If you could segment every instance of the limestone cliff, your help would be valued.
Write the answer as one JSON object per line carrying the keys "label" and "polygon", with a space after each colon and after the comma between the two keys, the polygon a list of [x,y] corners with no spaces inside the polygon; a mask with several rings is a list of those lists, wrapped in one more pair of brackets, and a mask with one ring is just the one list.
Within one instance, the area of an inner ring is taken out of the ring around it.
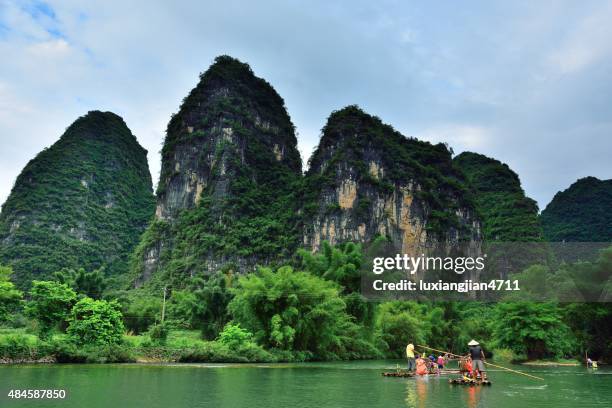
{"label": "limestone cliff", "polygon": [[323,131],[322,139],[310,160],[310,167],[306,176],[305,224],[302,243],[316,251],[325,240],[333,244],[348,241],[367,243],[379,236],[386,236],[397,249],[409,254],[416,254],[430,247],[447,246],[461,242],[476,249],[480,240],[480,225],[474,214],[474,209],[467,195],[460,173],[454,169],[449,150],[442,144],[434,145],[406,137],[353,105],[331,114]]}
{"label": "limestone cliff", "polygon": [[179,111],[169,122],[162,152],[162,167],[157,194],[156,221],[145,235],[136,257],[135,271],[139,285],[160,271],[169,276],[179,277],[200,272],[210,272],[229,262],[240,270],[247,270],[257,263],[266,263],[287,258],[299,241],[296,201],[295,196],[301,173],[301,164],[294,127],[285,109],[283,100],[266,81],[255,76],[248,65],[230,57],[222,56],[201,76],[198,84],[184,100]]}
{"label": "limestone cliff", "polygon": [[122,119],[114,113],[93,111],[73,122],[55,144],[44,150],[28,163],[18,177],[0,215],[0,263],[11,265],[15,272],[15,278],[20,286],[27,286],[32,279],[45,279],[62,268],[84,268],[89,271],[105,266],[107,274],[125,274],[128,270],[128,258],[153,214],[154,204],[151,179],[146,158],[147,151],[141,147]]}

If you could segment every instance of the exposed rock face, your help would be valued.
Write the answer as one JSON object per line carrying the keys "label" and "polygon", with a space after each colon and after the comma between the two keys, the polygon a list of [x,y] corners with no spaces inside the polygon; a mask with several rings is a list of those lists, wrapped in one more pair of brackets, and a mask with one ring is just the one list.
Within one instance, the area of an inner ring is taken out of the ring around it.
{"label": "exposed rock face", "polygon": [[147,281],[157,270],[173,271],[173,276],[213,271],[224,263],[231,262],[241,271],[258,264],[286,258],[298,242],[297,201],[294,196],[301,176],[301,164],[294,128],[285,109],[283,100],[265,80],[256,77],[247,65],[227,56],[216,58],[214,64],[202,75],[198,84],[185,99],[179,111],[170,121],[162,153],[162,169],[157,195],[156,222],[146,235],[137,255],[143,261],[136,265],[137,284]]}
{"label": "exposed rock face", "polygon": [[433,246],[437,247],[462,242],[476,249],[480,241],[480,225],[474,214],[474,209],[465,195],[460,174],[452,166],[451,154],[444,145],[433,145],[405,137],[380,121],[352,105],[331,115],[324,129],[321,141],[311,160],[306,182],[305,226],[302,243],[316,251],[325,240],[333,244],[349,241],[369,243],[379,236],[387,236],[397,249],[408,254],[417,254]]}
{"label": "exposed rock face", "polygon": [[499,161],[480,154],[469,152],[465,152],[455,157],[454,162],[465,174],[473,191],[477,208],[483,221],[484,240],[506,242],[533,242],[542,240],[542,231],[538,216],[538,207],[536,202],[524,194],[518,175],[505,164]]}
{"label": "exposed rock face", "polygon": [[75,121],[54,145],[44,150],[29,162],[18,177],[0,215],[0,262],[13,265],[16,281],[22,286],[28,285],[31,279],[44,279],[64,267],[92,269],[104,266],[108,274],[127,273],[127,259],[152,216],[154,208],[151,179],[146,158],[147,151],[141,147],[122,119],[111,112],[93,111]]}
{"label": "exposed rock face", "polygon": [[612,242],[612,180],[600,180],[594,177],[587,177],[578,180],[567,189],[556,194],[553,199],[542,212],[541,217],[545,236],[548,241],[559,242],[563,241],[570,242]]}

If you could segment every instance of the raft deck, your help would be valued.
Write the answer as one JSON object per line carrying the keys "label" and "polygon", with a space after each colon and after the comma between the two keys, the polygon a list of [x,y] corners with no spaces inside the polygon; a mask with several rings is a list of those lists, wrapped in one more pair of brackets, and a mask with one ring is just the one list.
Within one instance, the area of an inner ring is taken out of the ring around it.
{"label": "raft deck", "polygon": [[390,372],[383,372],[382,375],[386,377],[413,377],[415,374],[413,372],[407,371],[394,371]]}
{"label": "raft deck", "polygon": [[[406,370],[398,370],[394,371],[384,372],[381,374],[386,377],[404,377],[404,378],[416,376],[417,375],[413,372]],[[439,375],[455,374],[459,374],[459,370],[455,370],[451,369],[447,370],[441,369],[443,370],[439,370]],[[434,373],[430,372],[429,375],[436,375],[435,371]]]}
{"label": "raft deck", "polygon": [[469,385],[472,386],[480,385],[489,386],[493,384],[488,380],[477,380],[461,378],[456,378],[452,379],[449,379],[449,384]]}

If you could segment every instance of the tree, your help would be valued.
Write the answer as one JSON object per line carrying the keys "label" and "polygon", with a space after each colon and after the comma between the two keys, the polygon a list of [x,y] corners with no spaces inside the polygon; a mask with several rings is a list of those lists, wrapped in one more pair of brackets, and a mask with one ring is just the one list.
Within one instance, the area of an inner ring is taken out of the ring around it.
{"label": "tree", "polygon": [[552,357],[559,358],[573,354],[575,343],[574,338],[569,328],[561,319],[562,313],[555,303],[515,302],[507,303],[499,303],[496,308],[496,317],[493,332],[494,339],[498,346],[511,349],[516,353],[523,355],[530,359]]}
{"label": "tree", "polygon": [[404,351],[408,343],[421,344],[425,342],[427,335],[430,330],[430,324],[425,320],[425,316],[419,305],[413,302],[394,301],[381,304],[379,307],[376,325],[377,331],[380,338],[383,342],[387,352],[390,356],[397,357],[404,357]]}
{"label": "tree", "polygon": [[108,302],[104,300],[96,300],[86,297],[77,302],[72,309],[70,316],[67,332],[71,339],[79,345],[90,345],[101,346],[121,343],[124,331],[124,327],[120,310],[120,305],[114,301]]}
{"label": "tree", "polygon": [[48,336],[52,329],[57,326],[65,323],[69,315],[70,311],[77,299],[76,293],[69,287],[65,284],[52,281],[38,281],[34,280],[29,295],[31,299],[27,302],[25,311],[28,316],[35,318],[38,322],[39,335],[44,338]]}
{"label": "tree", "polygon": [[160,298],[151,296],[147,294],[141,293],[135,291],[130,293],[127,297],[121,300],[121,304],[123,305],[122,312],[126,328],[136,334],[145,332],[156,322],[161,318],[162,303]]}
{"label": "tree", "polygon": [[364,261],[364,256],[361,245],[350,242],[333,246],[324,240],[321,252],[315,254],[303,249],[297,252],[302,261],[301,265],[304,270],[322,278],[338,283],[343,289],[342,296],[347,308],[347,312],[368,329],[372,328],[374,321],[375,304],[366,300],[361,294],[361,268]]}
{"label": "tree", "polygon": [[359,292],[361,281],[360,269],[363,262],[363,254],[360,245],[350,242],[333,247],[326,240],[322,246],[322,252],[314,254],[306,250],[299,250],[298,254],[302,259],[302,267],[307,271],[322,278],[336,282],[343,286],[349,292]]}
{"label": "tree", "polygon": [[222,344],[226,345],[231,350],[237,350],[241,347],[249,343],[252,343],[253,334],[246,330],[241,328],[239,324],[228,323],[220,334],[218,340]]}
{"label": "tree", "polygon": [[240,278],[238,287],[234,290],[235,298],[229,303],[229,308],[236,322],[253,333],[257,342],[266,346],[286,350],[309,351],[322,358],[337,358],[347,351],[347,345],[353,341],[350,337],[356,335],[355,326],[346,311],[346,305],[340,296],[338,286],[308,273],[294,271],[291,267],[286,266],[280,268],[275,272],[268,268],[260,268],[257,273]]}
{"label": "tree", "polygon": [[204,338],[210,340],[215,339],[229,321],[228,306],[232,297],[230,290],[233,278],[231,273],[220,272],[214,275],[194,278],[186,290],[174,291],[170,300],[168,309],[170,317],[176,321],[186,323],[191,327],[201,329]]}
{"label": "tree", "polygon": [[78,270],[70,269],[62,269],[61,271],[54,274],[55,279],[61,283],[64,283],[73,288],[78,293],[96,299],[101,298],[102,294],[107,287],[107,283],[104,276],[104,268],[100,268],[90,272],[86,272],[84,268],[79,268]]}
{"label": "tree", "polygon": [[19,306],[23,296],[22,292],[16,289],[14,285],[10,280],[11,275],[13,271],[10,267],[2,266],[0,264],[0,323],[9,320],[10,316]]}
{"label": "tree", "polygon": [[565,320],[571,328],[582,346],[581,355],[587,352],[590,357],[608,359],[612,356],[612,306],[610,302],[612,298],[612,247],[602,250],[596,262],[582,262],[572,265],[561,265],[560,271],[554,277],[562,282],[565,277],[565,283],[557,284],[559,292],[563,292],[564,288],[571,285],[573,289],[578,291],[586,300],[593,301],[597,299],[606,301],[587,303],[583,302],[564,304],[563,309]]}

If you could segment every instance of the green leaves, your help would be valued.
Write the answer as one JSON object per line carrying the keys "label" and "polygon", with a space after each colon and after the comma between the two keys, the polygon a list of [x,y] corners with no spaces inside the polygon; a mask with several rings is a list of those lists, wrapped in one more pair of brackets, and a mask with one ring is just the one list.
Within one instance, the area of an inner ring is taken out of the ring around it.
{"label": "green leaves", "polygon": [[104,275],[104,267],[87,273],[82,267],[77,270],[65,268],[60,271],[55,273],[54,276],[60,283],[64,283],[73,288],[78,293],[95,299],[101,297],[107,285]]}
{"label": "green leaves", "polygon": [[276,271],[263,267],[257,273],[240,278],[238,287],[234,291],[235,297],[230,303],[229,308],[235,321],[254,333],[255,339],[264,346],[295,351],[309,351],[320,357],[338,358],[349,351],[348,342],[344,335],[349,331],[353,334],[354,323],[346,311],[346,305],[339,295],[338,287],[333,283],[304,272],[297,272],[285,265]]}
{"label": "green leaves", "polygon": [[86,297],[76,303],[71,312],[67,332],[70,338],[78,345],[93,345],[102,346],[115,344],[119,344],[122,340],[124,329],[120,307],[117,302],[109,302],[102,300],[96,300]]}
{"label": "green leaves", "polygon": [[77,302],[77,295],[68,285],[51,281],[38,281],[34,280],[29,295],[30,299],[26,306],[25,311],[27,315],[37,320],[38,322],[39,335],[43,338],[47,337],[53,328],[65,323],[72,307]]}
{"label": "green leaves", "polygon": [[0,265],[0,323],[3,323],[11,319],[11,314],[15,312],[21,303],[23,295],[21,291],[17,290],[14,285],[10,280],[12,272],[11,268]]}
{"label": "green leaves", "polygon": [[556,304],[552,303],[518,302],[499,303],[496,309],[496,322],[494,326],[493,335],[499,347],[507,348],[530,359],[550,357],[559,358],[574,354],[575,340],[569,328],[561,319],[562,313]]}
{"label": "green leaves", "polygon": [[253,342],[252,340],[253,334],[246,330],[242,328],[237,324],[228,323],[224,328],[222,332],[219,334],[218,341],[222,344],[226,345],[229,349],[235,351]]}

